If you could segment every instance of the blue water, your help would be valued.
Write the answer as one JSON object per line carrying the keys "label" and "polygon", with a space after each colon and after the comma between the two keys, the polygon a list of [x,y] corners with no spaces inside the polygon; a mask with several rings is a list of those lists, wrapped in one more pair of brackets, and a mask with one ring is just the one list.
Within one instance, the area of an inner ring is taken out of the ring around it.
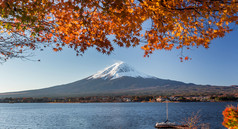
{"label": "blue water", "polygon": [[[18,103],[20,104],[14,103],[16,104],[0,104],[0,129],[154,129],[154,123],[159,122],[165,121],[166,117],[166,103],[66,103],[68,104],[60,103]],[[225,103],[169,103],[169,120],[175,122],[183,122],[184,119],[190,116],[194,112],[199,112],[201,123],[210,123],[210,129],[225,129],[221,124],[223,120],[222,112],[226,106],[231,104],[236,106],[238,102],[227,102]]]}

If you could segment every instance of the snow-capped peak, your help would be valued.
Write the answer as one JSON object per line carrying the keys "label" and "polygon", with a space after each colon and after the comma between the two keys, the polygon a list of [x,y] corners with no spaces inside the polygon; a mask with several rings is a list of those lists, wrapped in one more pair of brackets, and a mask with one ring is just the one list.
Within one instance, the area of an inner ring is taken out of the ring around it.
{"label": "snow-capped peak", "polygon": [[110,80],[118,78],[125,76],[131,77],[135,77],[150,78],[155,78],[155,77],[144,74],[137,71],[133,68],[127,64],[123,62],[118,62],[108,67],[101,71],[100,71],[93,75],[88,78],[89,79],[103,78],[104,79],[110,79]]}

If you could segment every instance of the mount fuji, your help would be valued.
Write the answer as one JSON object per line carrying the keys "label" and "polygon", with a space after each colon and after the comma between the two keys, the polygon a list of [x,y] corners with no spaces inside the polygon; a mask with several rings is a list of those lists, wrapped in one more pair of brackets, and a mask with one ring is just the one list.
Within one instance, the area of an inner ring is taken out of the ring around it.
{"label": "mount fuji", "polygon": [[131,66],[123,62],[118,62],[114,64],[109,67],[105,68],[104,70],[100,71],[97,73],[89,77],[88,79],[98,79],[100,78],[105,80],[110,79],[110,80],[117,79],[123,77],[131,77],[138,78],[136,77],[147,78],[157,78],[155,77],[141,73],[137,71]]}
{"label": "mount fuji", "polygon": [[42,89],[30,90],[26,91],[16,92],[0,93],[0,97],[60,97],[68,97],[91,96],[99,96],[112,95],[112,96],[119,95],[164,95],[183,94],[187,94],[187,93],[191,94],[222,93],[227,92],[229,93],[233,92],[237,92],[237,89],[234,90],[234,88],[223,86],[196,85],[196,84],[170,80],[162,79],[149,75],[142,73],[136,70],[131,66],[123,62],[118,62],[90,76],[81,80],[66,84],[51,87]]}

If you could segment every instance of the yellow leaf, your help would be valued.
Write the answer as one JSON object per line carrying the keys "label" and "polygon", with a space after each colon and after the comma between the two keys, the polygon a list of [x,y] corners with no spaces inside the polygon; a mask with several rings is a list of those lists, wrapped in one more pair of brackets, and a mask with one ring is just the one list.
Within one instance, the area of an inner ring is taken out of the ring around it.
{"label": "yellow leaf", "polygon": [[230,24],[228,23],[230,22],[226,21],[226,25]]}

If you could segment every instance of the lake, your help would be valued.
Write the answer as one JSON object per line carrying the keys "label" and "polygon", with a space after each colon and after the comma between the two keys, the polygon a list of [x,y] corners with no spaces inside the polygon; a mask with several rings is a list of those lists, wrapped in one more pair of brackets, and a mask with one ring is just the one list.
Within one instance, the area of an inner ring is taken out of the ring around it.
{"label": "lake", "polygon": [[[4,103],[0,103],[0,129],[154,129],[155,122],[162,122],[166,120],[166,103],[16,103],[12,104]],[[222,125],[223,118],[222,113],[226,106],[231,104],[235,106],[238,104],[238,102],[234,102],[206,103],[200,102],[198,103],[192,102],[190,103],[169,103],[169,121],[174,122],[183,122],[184,119],[190,116],[193,112],[196,113],[199,111],[200,119],[202,123],[210,123],[211,129],[225,129]]]}

